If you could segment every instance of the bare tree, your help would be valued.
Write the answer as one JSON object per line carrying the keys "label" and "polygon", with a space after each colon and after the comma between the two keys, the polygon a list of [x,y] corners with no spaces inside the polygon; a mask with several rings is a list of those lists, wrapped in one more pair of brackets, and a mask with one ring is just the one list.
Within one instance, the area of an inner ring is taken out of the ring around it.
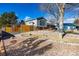
{"label": "bare tree", "polygon": [[41,4],[40,6],[41,10],[42,10],[51,14],[56,18],[57,22],[58,26],[59,24],[59,29],[58,29],[60,33],[63,33],[63,26],[64,16],[64,12],[67,12],[68,10],[68,12],[74,9],[75,8],[79,7],[79,4],[67,3],[48,3],[46,4]]}

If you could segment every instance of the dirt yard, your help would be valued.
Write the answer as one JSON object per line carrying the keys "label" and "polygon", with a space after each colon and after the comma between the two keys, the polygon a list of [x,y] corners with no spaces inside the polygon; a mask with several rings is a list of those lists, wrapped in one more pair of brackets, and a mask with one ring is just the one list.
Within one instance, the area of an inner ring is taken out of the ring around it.
{"label": "dirt yard", "polygon": [[[60,55],[65,56],[72,56],[73,55],[78,56],[79,54],[79,45],[77,41],[78,39],[79,41],[78,37],[79,37],[78,35],[68,34],[63,38],[61,44],[60,42],[61,40],[59,38],[59,32],[56,31],[56,32],[45,30],[41,30],[43,31],[36,31],[28,32],[14,35],[16,36],[13,40],[12,38],[4,40],[6,48],[7,54],[9,56],[62,56]],[[77,37],[75,39],[76,41],[75,41],[71,39],[70,40],[70,36],[72,38]]]}

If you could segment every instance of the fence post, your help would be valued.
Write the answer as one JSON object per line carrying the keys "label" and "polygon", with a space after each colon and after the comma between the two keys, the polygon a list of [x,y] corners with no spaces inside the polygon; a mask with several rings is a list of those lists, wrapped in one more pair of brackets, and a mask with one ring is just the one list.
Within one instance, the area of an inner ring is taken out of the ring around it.
{"label": "fence post", "polygon": [[7,56],[6,50],[4,42],[5,41],[1,39],[0,44],[0,50],[1,54],[5,54],[3,55]]}
{"label": "fence post", "polygon": [[7,55],[5,45],[2,34],[1,32],[0,43],[0,52],[2,55],[5,54],[5,57]]}

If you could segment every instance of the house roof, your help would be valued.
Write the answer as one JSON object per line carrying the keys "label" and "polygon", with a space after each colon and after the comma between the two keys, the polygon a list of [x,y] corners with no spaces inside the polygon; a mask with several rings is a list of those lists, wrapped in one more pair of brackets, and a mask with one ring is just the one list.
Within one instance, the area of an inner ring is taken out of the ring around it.
{"label": "house roof", "polygon": [[41,20],[42,19],[47,20],[43,17],[37,17],[39,18],[27,20],[26,22],[36,20]]}
{"label": "house roof", "polygon": [[67,26],[77,26],[75,24],[71,23],[65,23],[62,25]]}
{"label": "house roof", "polygon": [[25,22],[36,20],[38,19],[29,19],[31,20],[26,20]]}

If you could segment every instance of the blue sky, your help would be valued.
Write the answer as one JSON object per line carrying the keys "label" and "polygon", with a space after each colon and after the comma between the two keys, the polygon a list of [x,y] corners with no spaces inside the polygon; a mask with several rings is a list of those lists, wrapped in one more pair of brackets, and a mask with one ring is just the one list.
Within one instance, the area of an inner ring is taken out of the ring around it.
{"label": "blue sky", "polygon": [[45,13],[41,11],[40,12],[39,4],[37,4],[29,3],[31,4],[27,3],[26,4],[20,3],[14,4],[10,3],[12,4],[8,4],[4,3],[6,4],[0,4],[0,14],[4,13],[2,12],[7,12],[14,11],[19,18],[22,19],[23,19],[27,16],[34,18],[41,17],[39,16],[44,16]]}
{"label": "blue sky", "polygon": [[[0,14],[4,13],[2,12],[7,12],[14,11],[18,17],[20,19],[24,19],[26,17],[36,18],[39,17],[44,16],[48,13],[46,13],[40,10],[39,5],[41,4],[36,3],[38,4],[34,3],[27,3],[23,4],[25,3],[20,3],[15,4],[13,3],[14,4],[10,3],[6,4],[6,3],[3,4],[4,3],[0,4]],[[76,15],[75,14],[74,12],[69,12],[71,11],[67,12],[69,13],[65,12],[65,16],[64,17],[65,19],[72,18]]]}

